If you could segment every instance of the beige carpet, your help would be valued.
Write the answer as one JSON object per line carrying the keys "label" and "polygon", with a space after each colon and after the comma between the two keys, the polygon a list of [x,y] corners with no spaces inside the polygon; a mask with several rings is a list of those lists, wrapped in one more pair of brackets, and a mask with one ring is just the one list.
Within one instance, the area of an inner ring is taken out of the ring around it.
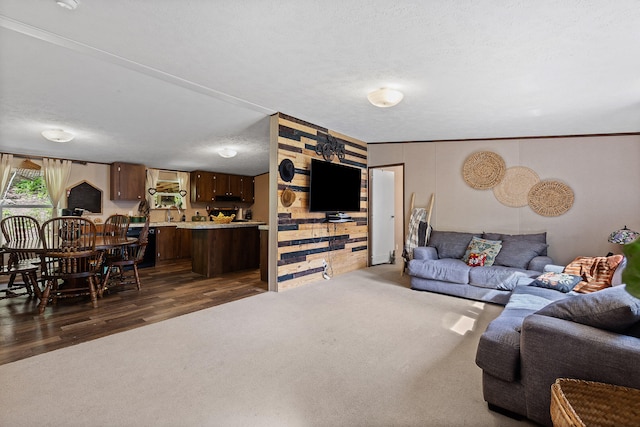
{"label": "beige carpet", "polygon": [[408,289],[406,277],[400,280],[398,266],[382,265],[280,293],[267,293],[1,366],[0,425],[9,426],[331,426],[530,426],[487,410],[481,391],[481,371],[473,364],[479,335],[502,307]]}

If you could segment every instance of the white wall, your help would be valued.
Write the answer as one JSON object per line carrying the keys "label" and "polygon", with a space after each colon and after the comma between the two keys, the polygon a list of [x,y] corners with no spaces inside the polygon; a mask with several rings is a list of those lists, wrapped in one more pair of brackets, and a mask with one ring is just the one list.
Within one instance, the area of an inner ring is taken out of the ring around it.
{"label": "white wall", "polygon": [[[607,242],[608,234],[625,225],[640,232],[640,135],[619,136],[447,142],[368,144],[369,166],[399,163],[405,163],[405,211],[409,215],[408,205],[411,193],[416,192],[416,206],[426,206],[432,192],[436,194],[432,220],[435,229],[479,232],[528,233],[547,231],[550,254],[558,264],[566,264],[577,256],[600,256],[608,252],[621,253],[621,247]],[[568,184],[574,192],[575,198],[574,204],[568,212],[558,217],[542,217],[527,207],[513,208],[502,205],[494,196],[492,190],[476,190],[468,186],[462,178],[462,167],[465,159],[475,151],[494,151],[504,158],[507,167],[526,166],[537,172],[541,179],[556,179]]]}

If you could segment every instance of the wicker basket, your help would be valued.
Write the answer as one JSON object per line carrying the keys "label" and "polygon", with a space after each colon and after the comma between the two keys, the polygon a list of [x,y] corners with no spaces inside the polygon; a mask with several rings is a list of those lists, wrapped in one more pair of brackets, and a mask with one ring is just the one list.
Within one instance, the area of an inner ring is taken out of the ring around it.
{"label": "wicker basket", "polygon": [[551,386],[551,401],[550,412],[554,427],[565,426],[630,426],[640,426],[640,390],[608,384],[581,380],[560,378]]}
{"label": "wicker basket", "polygon": [[225,216],[221,214],[217,216],[211,216],[211,218],[214,223],[221,224],[227,224],[231,222],[232,222],[235,217],[235,213],[229,216]]}

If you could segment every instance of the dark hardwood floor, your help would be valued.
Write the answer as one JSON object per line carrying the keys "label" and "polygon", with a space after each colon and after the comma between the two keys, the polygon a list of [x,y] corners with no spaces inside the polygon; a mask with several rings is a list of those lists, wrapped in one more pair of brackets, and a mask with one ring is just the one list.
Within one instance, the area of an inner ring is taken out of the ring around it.
{"label": "dark hardwood floor", "polygon": [[[226,274],[215,278],[208,278],[191,272],[191,261],[187,260],[140,270],[142,289],[138,292],[134,286],[121,290],[114,290],[97,301],[100,307],[93,309],[89,298],[74,300],[60,300],[56,306],[48,306],[42,316],[37,315],[38,298],[25,296],[0,300],[0,364],[6,363],[131,329],[265,292],[266,283],[260,281],[259,269]],[[6,282],[1,282],[0,287],[5,287]]]}

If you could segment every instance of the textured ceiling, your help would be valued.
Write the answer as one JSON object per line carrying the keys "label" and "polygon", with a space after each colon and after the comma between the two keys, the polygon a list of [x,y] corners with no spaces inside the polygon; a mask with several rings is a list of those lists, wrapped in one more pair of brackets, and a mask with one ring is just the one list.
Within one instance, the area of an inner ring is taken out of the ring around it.
{"label": "textured ceiling", "polygon": [[[204,169],[255,175],[268,171],[269,115],[279,111],[368,142],[515,137],[640,132],[640,2],[636,0],[495,1],[304,1],[298,0],[229,2],[197,0],[161,0],[97,1],[81,0],[76,11],[63,10],[52,0],[1,0],[0,5],[0,136],[1,151],[38,156],[44,155],[101,162],[126,161],[143,163],[151,167],[182,170]],[[387,85],[403,90],[405,98],[396,108],[378,109],[366,101],[366,93]],[[58,126],[78,134],[74,142],[56,145],[41,138],[41,129]],[[240,153],[233,159],[221,159],[214,151],[223,146],[233,147]]]}

